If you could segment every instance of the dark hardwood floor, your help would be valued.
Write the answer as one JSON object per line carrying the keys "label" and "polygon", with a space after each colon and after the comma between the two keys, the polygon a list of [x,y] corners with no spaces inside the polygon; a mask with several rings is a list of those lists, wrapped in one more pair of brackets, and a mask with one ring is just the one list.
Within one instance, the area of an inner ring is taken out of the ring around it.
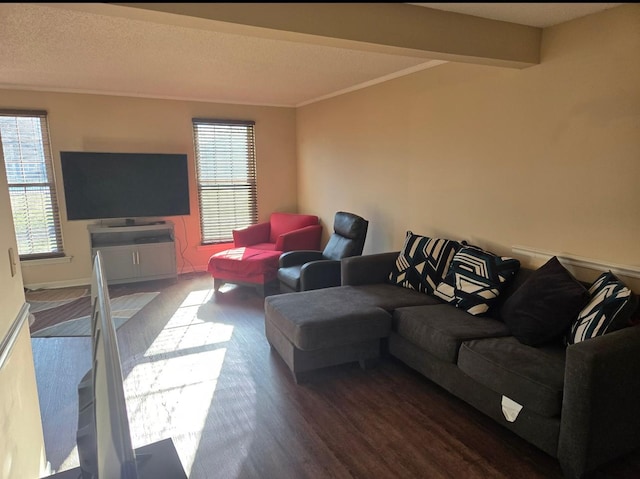
{"label": "dark hardwood floor", "polygon": [[[118,330],[118,334],[133,447],[172,437],[189,478],[561,478],[559,463],[482,414],[392,358],[385,358],[373,369],[363,371],[355,364],[320,370],[302,385],[296,385],[283,361],[269,347],[264,335],[263,300],[252,289],[232,288],[212,299],[212,279],[206,275],[187,275],[163,289],[162,294]],[[68,469],[78,464],[74,447],[77,407],[76,384],[89,367],[89,338],[35,338],[33,344],[48,458],[55,470]],[[634,454],[598,470],[593,478],[640,478],[640,454]]]}

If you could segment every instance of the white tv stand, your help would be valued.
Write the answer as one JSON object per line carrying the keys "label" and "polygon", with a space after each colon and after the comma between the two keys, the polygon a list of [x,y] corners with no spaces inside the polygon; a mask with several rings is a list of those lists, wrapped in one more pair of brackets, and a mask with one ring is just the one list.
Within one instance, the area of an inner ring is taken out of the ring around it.
{"label": "white tv stand", "polygon": [[102,253],[103,261],[108,284],[114,284],[173,278],[177,277],[175,248],[174,225],[168,221],[160,224],[132,225],[88,225],[92,257],[93,258],[99,249]]}

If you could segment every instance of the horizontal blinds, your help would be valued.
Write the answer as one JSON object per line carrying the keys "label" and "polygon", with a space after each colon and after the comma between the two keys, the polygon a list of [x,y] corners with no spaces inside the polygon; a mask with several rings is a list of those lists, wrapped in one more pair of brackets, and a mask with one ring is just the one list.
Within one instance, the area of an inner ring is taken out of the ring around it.
{"label": "horizontal blinds", "polygon": [[193,121],[202,239],[202,243],[215,243],[232,241],[232,230],[257,223],[257,203],[254,122],[244,121],[227,121],[199,119]]}
{"label": "horizontal blinds", "polygon": [[46,112],[34,111],[18,111],[0,110],[0,136],[19,253],[21,259],[30,259],[63,256],[61,228],[52,164],[52,159]]}

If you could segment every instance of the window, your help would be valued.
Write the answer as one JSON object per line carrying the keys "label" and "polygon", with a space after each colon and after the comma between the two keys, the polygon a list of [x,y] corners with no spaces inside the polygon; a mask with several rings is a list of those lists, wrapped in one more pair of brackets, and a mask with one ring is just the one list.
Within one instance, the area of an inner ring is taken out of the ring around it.
{"label": "window", "polygon": [[0,136],[19,254],[21,259],[33,259],[63,256],[61,232],[52,166],[52,158],[49,138],[46,112],[36,111],[0,111]]}
{"label": "window", "polygon": [[257,200],[255,154],[254,121],[233,121],[193,119],[193,124],[202,240],[202,244],[208,244],[233,241],[232,230],[257,223]]}

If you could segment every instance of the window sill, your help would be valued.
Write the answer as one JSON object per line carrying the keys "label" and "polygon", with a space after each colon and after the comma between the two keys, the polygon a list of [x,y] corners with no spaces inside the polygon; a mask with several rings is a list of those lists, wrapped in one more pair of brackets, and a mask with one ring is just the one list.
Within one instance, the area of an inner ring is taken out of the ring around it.
{"label": "window sill", "polygon": [[222,251],[228,249],[233,248],[234,242],[230,242],[228,243],[203,244],[196,246],[197,251]]}
{"label": "window sill", "polygon": [[73,256],[62,256],[64,257],[46,258],[42,259],[26,260],[21,260],[20,263],[22,267],[33,266],[38,266],[54,264],[65,263],[69,263],[73,260]]}

